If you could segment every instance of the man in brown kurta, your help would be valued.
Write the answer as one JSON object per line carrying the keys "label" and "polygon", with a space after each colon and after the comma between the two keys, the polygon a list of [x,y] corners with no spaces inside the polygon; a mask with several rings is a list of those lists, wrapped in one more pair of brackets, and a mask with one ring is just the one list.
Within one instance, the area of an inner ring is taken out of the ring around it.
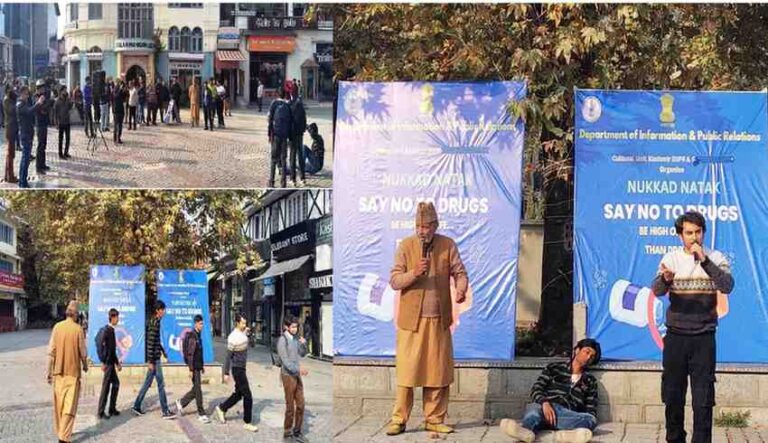
{"label": "man in brown kurta", "polygon": [[54,411],[55,429],[58,436],[59,442],[70,442],[72,433],[80,394],[81,367],[86,373],[88,369],[84,333],[81,327],[75,320],[77,316],[77,302],[73,300],[69,304],[66,311],[66,319],[55,325],[50,339],[48,351],[49,361],[46,377],[49,384],[53,384],[54,390]]}
{"label": "man in brown kurta", "polygon": [[443,423],[447,412],[449,388],[454,379],[453,370],[453,349],[450,328],[453,318],[450,279],[454,278],[456,289],[456,303],[464,302],[468,285],[467,275],[456,245],[452,239],[435,233],[438,227],[437,213],[432,203],[419,203],[416,218],[416,234],[402,240],[397,250],[391,274],[390,284],[393,289],[401,291],[397,321],[396,368],[397,388],[396,401],[391,422],[387,430],[388,436],[403,433],[413,405],[413,387],[422,387],[424,415],[428,431],[450,433],[454,430]]}

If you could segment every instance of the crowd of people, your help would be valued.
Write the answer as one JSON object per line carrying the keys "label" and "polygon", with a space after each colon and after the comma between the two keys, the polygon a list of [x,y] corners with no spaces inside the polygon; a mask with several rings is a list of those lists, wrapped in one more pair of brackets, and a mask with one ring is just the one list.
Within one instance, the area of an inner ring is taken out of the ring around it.
{"label": "crowd of people", "polygon": [[[56,324],[52,332],[48,347],[47,382],[53,386],[54,404],[54,429],[60,443],[71,441],[80,395],[81,377],[90,369],[83,327],[78,321],[77,311],[78,303],[72,300],[66,310],[66,319]],[[168,405],[162,369],[162,358],[168,358],[161,340],[161,320],[167,309],[163,301],[157,301],[147,325],[145,351],[147,370],[145,380],[131,408],[131,412],[138,417],[145,414],[142,404],[151,385],[156,379],[162,419],[168,420],[181,417],[185,408],[194,400],[200,422],[208,424],[210,420],[203,403],[202,376],[205,372],[203,357],[204,320],[201,315],[194,316],[194,328],[183,336],[182,352],[192,386],[187,393],[175,401],[175,413]],[[283,323],[283,333],[277,344],[282,385],[284,389],[286,407],[284,419],[284,438],[300,443],[307,441],[302,434],[305,403],[302,378],[309,373],[300,366],[300,359],[307,355],[307,342],[298,332],[300,323],[293,317],[286,317]],[[234,389],[229,397],[212,408],[215,418],[222,424],[226,423],[226,413],[239,402],[243,402],[243,428],[249,432],[258,432],[258,427],[252,423],[253,398],[246,373],[249,329],[244,315],[236,314],[234,328],[227,340],[227,354],[223,363],[224,382],[229,383],[231,375],[234,380]],[[108,324],[102,327],[95,336],[97,356],[103,376],[97,411],[98,420],[106,420],[121,415],[116,403],[120,388],[119,374],[123,363],[118,357],[115,330],[120,321],[120,312],[113,308],[108,311]]]}

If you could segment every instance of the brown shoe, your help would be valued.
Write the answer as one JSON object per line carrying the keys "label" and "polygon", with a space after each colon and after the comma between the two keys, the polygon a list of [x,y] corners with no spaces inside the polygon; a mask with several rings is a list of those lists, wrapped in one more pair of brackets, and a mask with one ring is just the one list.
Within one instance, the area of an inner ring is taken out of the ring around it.
{"label": "brown shoe", "polygon": [[453,431],[455,430],[451,427],[441,423],[440,424],[436,424],[426,423],[425,426],[426,431],[433,432],[442,433],[446,434],[455,432]]}
{"label": "brown shoe", "polygon": [[7,179],[6,182],[9,183],[15,184],[19,182],[18,178],[14,177],[13,178]]}
{"label": "brown shoe", "polygon": [[387,427],[386,433],[387,435],[392,436],[398,435],[404,432],[406,428],[405,424],[400,424],[392,422]]}

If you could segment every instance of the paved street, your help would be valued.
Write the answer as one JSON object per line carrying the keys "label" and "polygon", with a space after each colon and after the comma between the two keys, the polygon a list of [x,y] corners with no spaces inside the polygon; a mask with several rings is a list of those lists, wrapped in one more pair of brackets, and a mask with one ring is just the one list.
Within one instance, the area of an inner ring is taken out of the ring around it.
{"label": "paved street", "polygon": [[[497,422],[450,422],[456,425],[456,433],[445,436],[439,436],[425,432],[422,425],[414,419],[410,425],[417,427],[395,437],[385,435],[387,420],[380,418],[353,416],[341,416],[337,414],[334,418],[334,442],[339,443],[376,442],[398,443],[405,442],[432,442],[436,441],[457,442],[514,442],[511,438],[502,433]],[[654,424],[627,424],[617,423],[602,423],[594,433],[593,442],[612,443],[665,443],[663,426]],[[749,428],[743,429],[727,428],[714,428],[713,441],[717,443],[755,443],[768,441],[768,428]],[[554,432],[541,432],[537,437],[536,442],[554,442]],[[690,442],[690,423],[687,427]]]}
{"label": "paved street", "polygon": [[[111,132],[103,132],[109,148],[105,148],[100,137],[97,152],[93,156],[87,149],[88,142],[82,125],[73,125],[71,132],[70,160],[60,160],[58,156],[58,129],[49,128],[47,150],[47,163],[52,169],[44,176],[37,176],[34,161],[30,165],[30,187],[37,188],[261,188],[268,186],[270,160],[266,113],[251,109],[234,109],[231,117],[225,118],[226,129],[211,132],[189,126],[189,109],[181,109],[182,125],[139,126],[138,131],[127,130],[127,120],[124,126],[123,145],[113,145]],[[330,187],[332,182],[332,108],[330,103],[308,103],[307,108],[307,121],[317,123],[320,135],[324,138],[326,150],[323,170],[318,174],[307,177],[306,187]],[[4,134],[0,134],[3,145],[0,154],[0,167],[5,164],[5,145]],[[15,157],[15,170],[18,175],[21,152],[17,151]],[[305,132],[304,145],[311,145],[311,138]],[[0,189],[18,186],[0,183]],[[35,138],[34,155],[38,143]]]}
{"label": "paved street", "polygon": [[[186,415],[179,420],[165,421],[160,418],[159,404],[155,385],[150,389],[144,403],[147,414],[141,417],[134,417],[129,410],[140,386],[122,383],[117,408],[124,412],[120,416],[99,422],[95,416],[98,397],[86,394],[81,398],[73,441],[78,443],[101,441],[124,442],[201,442],[282,441],[282,424],[284,409],[283,393],[279,380],[279,369],[269,364],[269,355],[262,346],[250,350],[247,372],[254,398],[253,422],[259,426],[259,432],[251,434],[242,429],[242,402],[227,412],[227,423],[200,424],[192,403],[185,409]],[[52,391],[44,380],[44,366],[49,330],[35,330],[0,334],[0,371],[3,375],[0,390],[0,442],[44,442],[55,441],[52,425]],[[304,379],[306,403],[304,434],[310,442],[332,442],[332,367],[330,363],[306,359],[304,363],[310,374]],[[234,384],[222,385],[203,385],[204,401],[208,412],[230,394]],[[190,388],[186,385],[168,385],[166,391],[171,404]],[[216,339],[215,352],[218,361],[224,355],[225,347],[223,340]]]}

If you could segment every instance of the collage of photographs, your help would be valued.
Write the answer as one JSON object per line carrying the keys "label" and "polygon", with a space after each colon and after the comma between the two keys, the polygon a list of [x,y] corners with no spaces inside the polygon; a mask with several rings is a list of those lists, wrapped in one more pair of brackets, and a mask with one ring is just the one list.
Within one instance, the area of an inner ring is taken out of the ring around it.
{"label": "collage of photographs", "polygon": [[88,2],[0,3],[0,270],[0,443],[54,442],[585,442],[755,443],[768,441],[768,171],[768,47],[757,37],[768,33],[768,4],[452,3]]}

